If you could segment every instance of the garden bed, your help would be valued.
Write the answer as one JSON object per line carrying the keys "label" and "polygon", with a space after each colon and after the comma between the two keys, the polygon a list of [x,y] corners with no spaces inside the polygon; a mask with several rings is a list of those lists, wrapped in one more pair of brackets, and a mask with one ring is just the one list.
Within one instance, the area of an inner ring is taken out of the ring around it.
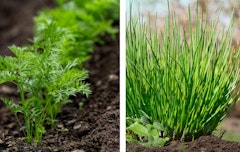
{"label": "garden bed", "polygon": [[[47,128],[47,133],[43,135],[42,143],[38,145],[25,144],[24,135],[19,131],[20,129],[15,118],[2,102],[0,102],[0,151],[54,151],[119,151],[119,50],[118,35],[116,35],[116,39],[113,40],[108,36],[103,37],[105,44],[101,46],[96,44],[91,60],[85,63],[85,68],[89,70],[89,79],[87,80],[91,85],[92,94],[87,99],[81,95],[72,98],[73,102],[64,106],[61,113],[57,117],[58,121],[53,129]],[[1,1],[0,10],[0,20],[5,22],[5,24],[0,25],[0,32],[1,44],[0,42],[1,55],[11,55],[7,48],[10,45],[14,44],[22,46],[28,43],[27,39],[32,37],[33,22],[32,19],[36,14],[37,10],[43,6],[54,6],[53,2],[42,1],[38,0],[33,2],[29,0],[25,0],[24,2]],[[13,85],[2,85],[0,89],[0,96],[9,97],[17,99],[19,98],[16,89]],[[83,107],[79,109],[79,102],[83,102]]]}
{"label": "garden bed", "polygon": [[239,151],[240,147],[240,143],[236,142],[225,141],[218,138],[214,136],[203,136],[191,142],[186,142],[182,143],[179,141],[172,141],[169,145],[162,147],[146,147],[139,145],[131,143],[127,143],[127,151],[130,152],[139,152],[137,151],[146,152],[176,152],[180,151],[195,152],[235,152]]}

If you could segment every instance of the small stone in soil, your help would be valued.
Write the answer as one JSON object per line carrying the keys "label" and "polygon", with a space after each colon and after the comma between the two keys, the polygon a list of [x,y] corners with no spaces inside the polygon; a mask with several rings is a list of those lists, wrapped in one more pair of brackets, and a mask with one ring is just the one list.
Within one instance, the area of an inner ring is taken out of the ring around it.
{"label": "small stone in soil", "polygon": [[112,108],[112,106],[108,106],[107,109],[107,110],[111,110]]}
{"label": "small stone in soil", "polygon": [[73,126],[73,130],[74,128],[75,130],[81,128],[82,125],[81,124],[77,124]]}
{"label": "small stone in soil", "polygon": [[78,120],[75,119],[67,121],[66,125],[70,125],[75,123],[75,122]]}
{"label": "small stone in soil", "polygon": [[86,152],[83,150],[74,150],[71,152]]}
{"label": "small stone in soil", "polygon": [[97,81],[96,85],[99,86],[103,83],[102,82],[100,79],[99,81]]}
{"label": "small stone in soil", "polygon": [[15,125],[15,123],[11,123],[7,125],[7,127],[8,129],[12,129]]}
{"label": "small stone in soil", "polygon": [[19,134],[19,132],[17,131],[13,131],[13,134],[14,136]]}
{"label": "small stone in soil", "polygon": [[114,74],[110,74],[109,76],[109,80],[114,81],[119,79],[119,77],[118,76]]}
{"label": "small stone in soil", "polygon": [[59,128],[63,128],[63,124],[58,124],[57,127]]}

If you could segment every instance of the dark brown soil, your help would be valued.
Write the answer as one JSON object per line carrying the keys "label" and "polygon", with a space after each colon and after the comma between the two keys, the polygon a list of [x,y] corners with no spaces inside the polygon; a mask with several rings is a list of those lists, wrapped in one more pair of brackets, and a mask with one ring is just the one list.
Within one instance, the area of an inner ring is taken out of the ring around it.
{"label": "dark brown soil", "polygon": [[[17,123],[15,118],[9,110],[0,101],[0,151],[39,152],[52,152],[54,151],[65,152],[104,151],[112,152],[119,151],[119,39],[117,34],[115,40],[110,39],[108,35],[104,37],[105,43],[103,46],[96,45],[91,60],[86,63],[85,68],[91,72],[88,81],[91,85],[92,95],[86,98],[79,95],[76,97],[71,97],[74,101],[63,107],[62,111],[58,116],[58,121],[54,129],[47,128],[47,132],[43,137],[42,143],[39,145],[32,145],[25,143],[23,136]],[[44,6],[54,6],[53,2],[48,0],[10,0],[1,0],[0,5],[0,55],[7,55],[11,54],[7,48],[10,45],[15,44],[20,46],[30,43],[27,39],[32,37],[33,22],[32,20],[38,9]],[[2,85],[0,88],[0,97],[10,97],[18,100],[18,95],[14,87],[7,85]],[[83,101],[84,105],[80,110],[78,103]]]}
{"label": "dark brown soil", "polygon": [[29,38],[33,38],[33,18],[37,13],[37,11],[41,8],[45,6],[49,7],[53,7],[54,5],[54,0],[33,0],[35,1],[27,0],[1,0],[0,3],[0,55],[8,55],[13,54],[8,51],[7,50],[8,46],[15,44],[15,45],[19,46],[24,45],[29,43]]}
{"label": "dark brown soil", "polygon": [[169,144],[168,146],[160,147],[146,147],[139,145],[127,143],[127,151],[130,152],[240,152],[240,143],[236,142],[224,141],[214,136],[202,136],[194,141],[182,143],[178,141],[174,141]]}

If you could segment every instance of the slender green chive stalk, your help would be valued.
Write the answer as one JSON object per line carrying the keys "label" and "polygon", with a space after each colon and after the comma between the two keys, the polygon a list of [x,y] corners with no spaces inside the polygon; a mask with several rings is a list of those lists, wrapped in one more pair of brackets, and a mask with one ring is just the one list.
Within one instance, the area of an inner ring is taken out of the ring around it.
{"label": "slender green chive stalk", "polygon": [[[134,17],[130,14],[130,19],[127,26],[127,51],[127,80],[126,84],[127,90],[127,107],[126,111],[127,117],[131,120],[136,120],[136,118],[143,118],[141,113],[144,112],[152,122],[156,122],[160,124],[164,127],[164,133],[159,136],[168,137],[172,139],[180,139],[183,141],[192,140],[202,135],[206,135],[210,134],[227,114],[230,106],[238,101],[238,93],[233,96],[233,92],[237,85],[240,78],[239,74],[240,50],[235,51],[232,47],[232,29],[233,21],[231,21],[229,28],[221,33],[216,29],[218,19],[214,22],[209,23],[203,22],[203,17],[199,18],[197,9],[196,21],[194,22],[189,8],[188,14],[189,16],[189,39],[185,30],[180,28],[179,24],[175,16],[168,15],[165,26],[159,37],[156,26],[154,31],[149,28],[144,21],[141,20],[140,16]],[[134,121],[127,121],[127,125],[131,130]],[[193,22],[197,24],[193,29]]]}

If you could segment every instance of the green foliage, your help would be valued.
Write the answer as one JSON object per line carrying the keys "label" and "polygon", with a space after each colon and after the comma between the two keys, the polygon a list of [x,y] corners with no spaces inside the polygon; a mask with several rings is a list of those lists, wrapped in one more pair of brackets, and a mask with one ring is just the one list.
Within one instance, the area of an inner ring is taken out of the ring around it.
{"label": "green foliage", "polygon": [[[114,20],[120,19],[113,16],[119,17],[119,2],[115,0],[99,0],[81,1],[77,0],[77,1],[70,0],[65,3],[60,2],[60,6],[56,8],[51,10],[41,11],[37,17],[34,18],[36,23],[35,27],[36,31],[36,35],[41,35],[42,31],[41,29],[44,29],[44,27],[48,26],[49,22],[53,22],[54,24],[58,25],[58,28],[63,28],[69,32],[66,35],[66,42],[64,56],[63,60],[69,60],[73,59],[77,56],[79,56],[84,60],[88,59],[87,56],[93,49],[93,43],[103,43],[100,37],[107,33],[111,34],[112,36],[118,31],[111,26]],[[117,11],[112,13],[111,10]],[[67,36],[72,35],[70,38]],[[111,14],[111,16],[108,15]]]}
{"label": "green foliage", "polygon": [[[127,107],[126,112],[128,117],[132,119],[141,117],[141,111],[147,114],[153,122],[160,122],[164,128],[165,135],[172,139],[191,140],[203,135],[210,134],[227,114],[229,106],[238,101],[238,96],[239,92],[233,95],[233,91],[239,82],[240,76],[239,77],[240,50],[235,51],[231,46],[232,38],[232,21],[229,29],[220,33],[215,29],[218,21],[208,24],[199,19],[198,14],[195,21],[197,27],[193,29],[193,20],[189,9],[189,38],[187,38],[185,30],[181,30],[175,16],[168,16],[163,32],[159,36],[156,27],[153,32],[139,17],[135,18],[131,16],[128,24],[126,33],[127,39],[127,80],[126,84],[127,90]],[[127,126],[138,125],[137,127],[144,127],[132,122],[127,121]],[[139,133],[134,129],[136,134],[140,134]]]}
{"label": "green foliage", "polygon": [[[35,142],[40,142],[41,135],[45,132],[44,123],[54,124],[56,116],[59,112],[62,105],[70,101],[68,99],[69,95],[74,95],[79,92],[87,95],[90,93],[89,86],[82,81],[87,78],[88,74],[86,70],[80,70],[76,67],[81,63],[77,58],[72,61],[69,60],[68,64],[64,65],[58,60],[61,58],[62,46],[62,37],[64,37],[65,33],[60,31],[57,33],[50,31],[56,26],[50,25],[45,30],[45,38],[49,39],[45,41],[36,39],[34,44],[32,46],[28,46],[21,48],[14,46],[10,47],[11,51],[17,56],[13,57],[0,57],[0,71],[1,83],[10,82],[16,84],[19,90],[21,98],[21,104],[16,104],[12,101],[8,99],[2,99],[13,113],[21,112],[24,116],[26,127],[26,133],[28,142],[32,142],[32,136],[35,136]],[[40,48],[42,52],[38,52]]]}
{"label": "green foliage", "polygon": [[[105,20],[109,20],[109,19],[114,21],[118,21],[119,19],[119,13],[120,5],[119,0],[85,0],[81,1],[77,0],[75,0],[75,3],[80,7],[84,7],[87,11],[87,12],[93,15],[96,19],[104,21]],[[83,1],[87,1],[89,3],[87,3]]]}
{"label": "green foliage", "polygon": [[[35,35],[33,39],[33,44],[25,47],[18,47],[14,46],[10,47],[11,51],[16,55],[14,57],[8,56],[4,57],[0,57],[0,84],[7,82],[10,82],[16,84],[22,101],[16,103],[13,101],[5,98],[1,99],[13,113],[19,122],[18,113],[21,113],[24,117],[26,130],[23,130],[28,142],[34,142],[39,143],[43,134],[46,132],[44,125],[49,123],[53,126],[56,121],[56,117],[63,105],[70,101],[68,96],[73,96],[77,93],[81,93],[87,96],[92,92],[89,89],[89,85],[83,81],[88,77],[88,71],[82,68],[84,61],[89,58],[88,55],[92,50],[93,44],[100,41],[99,37],[107,32],[113,34],[117,31],[112,27],[112,20],[105,18],[98,19],[94,14],[89,13],[85,7],[78,6],[73,0],[66,3],[63,1],[59,1],[60,6],[52,10],[46,10],[41,12],[35,19]],[[95,8],[91,7],[91,11],[104,14],[104,9]],[[90,6],[96,1],[85,1],[84,6]]]}
{"label": "green foliage", "polygon": [[153,124],[151,120],[142,110],[141,113],[141,118],[137,118],[131,119],[133,118],[127,118],[127,120],[131,125],[127,127],[127,136],[126,134],[127,140],[128,142],[132,142],[140,144],[146,146],[164,146],[167,141],[169,141],[169,138],[164,136],[164,130],[165,130],[161,124],[157,122],[153,122]]}

